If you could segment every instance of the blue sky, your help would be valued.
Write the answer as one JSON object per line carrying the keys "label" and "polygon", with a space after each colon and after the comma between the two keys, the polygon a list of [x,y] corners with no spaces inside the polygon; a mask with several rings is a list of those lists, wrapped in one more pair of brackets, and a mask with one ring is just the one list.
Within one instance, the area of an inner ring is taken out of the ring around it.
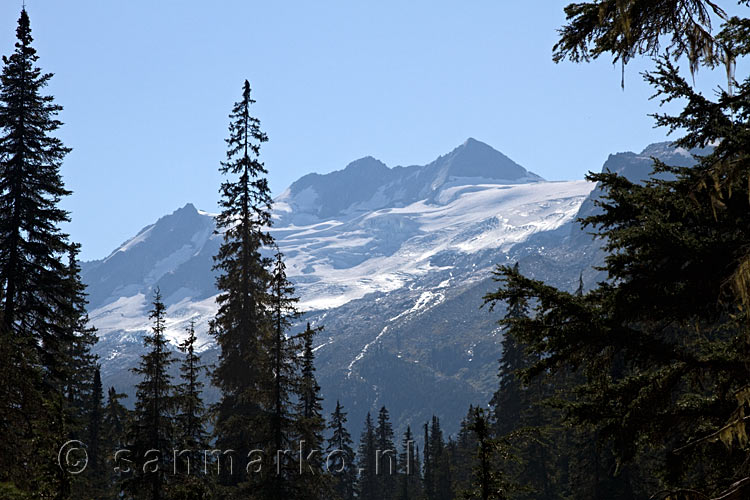
{"label": "blue sky", "polygon": [[[255,111],[270,139],[262,151],[275,195],[305,173],[338,170],[353,160],[370,154],[391,166],[427,163],[472,136],[491,145],[524,166],[550,180],[581,179],[588,170],[599,170],[609,153],[640,149],[666,136],[647,115],[658,109],[638,73],[651,66],[647,60],[626,67],[626,91],[620,89],[620,68],[605,59],[592,64],[552,63],[551,52],[567,1],[458,1],[300,2],[130,0],[126,2],[26,0],[41,68],[56,73],[48,90],[64,108],[60,136],[73,150],[62,167],[67,187],[75,192],[64,203],[74,220],[66,230],[83,245],[83,259],[101,258],[145,225],[189,202],[209,211],[215,210],[220,179],[216,169],[224,156],[228,114],[245,78],[249,79],[257,102]],[[0,54],[11,53],[21,0],[0,2]],[[697,75],[698,83],[708,87],[722,80],[704,71]]]}

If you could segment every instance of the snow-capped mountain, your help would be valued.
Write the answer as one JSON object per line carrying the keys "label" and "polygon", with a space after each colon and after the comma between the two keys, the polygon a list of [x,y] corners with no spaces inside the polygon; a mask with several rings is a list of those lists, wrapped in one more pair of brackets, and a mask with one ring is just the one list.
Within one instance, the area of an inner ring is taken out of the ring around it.
{"label": "snow-capped mountain", "polygon": [[275,200],[279,225],[291,224],[304,225],[332,218],[345,219],[361,214],[384,208],[402,207],[420,201],[432,202],[449,187],[483,184],[516,184],[543,180],[484,143],[470,137],[465,143],[427,165],[390,168],[375,158],[367,157],[352,162],[345,169],[322,175],[313,173],[300,178]]}
{"label": "snow-capped mountain", "polygon": [[[495,323],[499,314],[480,309],[483,295],[494,288],[491,272],[495,265],[520,260],[527,273],[563,286],[573,286],[580,272],[589,267],[596,248],[589,238],[581,239],[573,221],[595,185],[585,181],[547,182],[480,141],[470,140],[425,166],[391,168],[370,157],[353,162],[344,169],[323,175],[310,174],[296,181],[275,201],[273,234],[286,257],[288,274],[296,286],[307,321],[326,326],[316,348],[319,377],[327,405],[333,405],[338,397],[349,410],[351,423],[357,427],[366,412],[386,404],[398,425],[419,424],[434,413],[441,415],[450,432],[470,403],[486,403],[496,383],[494,379],[501,340]],[[214,217],[189,204],[145,228],[102,260],[86,263],[82,271],[90,296],[90,319],[99,331],[98,353],[102,359],[104,382],[130,393],[133,382],[129,371],[142,351],[142,335],[149,327],[147,313],[154,288],[159,287],[168,307],[167,334],[174,343],[183,338],[187,321],[195,318],[203,352],[210,362],[216,354],[206,324],[215,312],[212,260],[222,238],[214,233]],[[626,166],[629,171],[650,163],[648,149]],[[664,145],[662,155],[680,154]]]}
{"label": "snow-capped mountain", "polygon": [[[485,144],[471,138],[450,153],[425,166],[389,168],[373,158],[358,159],[343,170],[324,175],[310,174],[293,183],[275,202],[273,234],[286,257],[288,273],[297,286],[305,310],[331,309],[374,292],[387,292],[407,286],[441,266],[435,264],[435,257],[447,254],[469,254],[499,246],[508,247],[526,239],[530,234],[555,228],[569,220],[592,186],[584,181],[548,183]],[[169,334],[175,341],[179,339],[189,318],[198,319],[198,333],[206,333],[206,320],[213,316],[214,276],[210,269],[222,236],[216,235],[213,216],[189,204],[149,225],[102,260],[86,263],[83,269],[90,296],[91,319],[105,340],[114,332],[120,340],[140,342],[137,334],[148,328],[147,312],[152,291],[159,287],[169,308]],[[120,352],[116,348],[104,357],[110,360]],[[207,348],[209,338],[200,338]]]}

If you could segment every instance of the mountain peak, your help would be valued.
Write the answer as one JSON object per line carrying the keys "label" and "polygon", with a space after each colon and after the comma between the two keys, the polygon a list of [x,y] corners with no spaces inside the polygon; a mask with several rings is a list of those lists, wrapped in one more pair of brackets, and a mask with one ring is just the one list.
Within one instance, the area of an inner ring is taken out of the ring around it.
{"label": "mountain peak", "polygon": [[366,156],[350,163],[345,167],[344,171],[348,171],[354,173],[361,173],[367,171],[385,171],[390,170],[388,166],[379,160],[371,156]]}
{"label": "mountain peak", "polygon": [[190,202],[188,202],[182,207],[176,210],[175,213],[183,211],[199,213],[196,207]]}
{"label": "mountain peak", "polygon": [[468,161],[484,161],[490,159],[499,160],[497,159],[509,160],[507,157],[487,144],[470,137],[467,140],[453,150],[449,155],[454,155],[462,157]]}
{"label": "mountain peak", "polygon": [[[192,286],[185,288],[185,279],[178,283],[169,275],[182,266],[188,275],[195,266],[209,262],[218,249],[219,239],[214,238],[214,218],[200,213],[192,203],[187,204],[141,229],[136,235],[125,242],[104,259],[87,263],[85,272],[88,285],[89,303],[95,307],[127,289],[128,293],[140,292],[147,296],[154,285],[160,287],[166,299],[183,287],[185,293],[190,292],[193,297],[205,296],[213,292],[213,276],[200,276],[188,283]],[[121,291],[117,286],[125,286]]]}
{"label": "mountain peak", "polygon": [[466,141],[446,155],[440,157],[433,164],[439,167],[446,177],[466,177],[508,181],[543,180],[538,176],[529,172],[502,153],[485,143],[469,137]]}
{"label": "mountain peak", "polygon": [[170,214],[164,216],[157,220],[156,225],[162,226],[167,225],[169,226],[191,224],[202,216],[196,207],[192,203],[188,202],[182,207],[177,209]]}
{"label": "mountain peak", "polygon": [[[348,217],[381,208],[400,207],[422,200],[434,201],[443,188],[465,185],[482,184],[512,184],[542,181],[542,178],[530,172],[487,144],[470,137],[459,146],[428,164],[391,168],[373,156],[366,156],[350,163],[343,169],[324,174],[309,174],[297,180],[282,194],[276,199],[277,207],[283,207],[277,222],[281,224],[293,221],[300,224],[339,216]],[[288,213],[293,219],[287,219]]]}
{"label": "mountain peak", "polygon": [[472,137],[468,137],[458,148],[487,148],[494,149],[487,144]]}

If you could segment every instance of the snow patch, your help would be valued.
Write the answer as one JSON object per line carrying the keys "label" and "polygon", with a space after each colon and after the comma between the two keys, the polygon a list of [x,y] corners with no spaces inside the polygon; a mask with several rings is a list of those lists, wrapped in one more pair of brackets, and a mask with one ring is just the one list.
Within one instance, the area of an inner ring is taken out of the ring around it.
{"label": "snow patch", "polygon": [[386,333],[388,329],[388,326],[385,326],[381,331],[375,338],[374,340],[366,344],[361,351],[357,355],[349,364],[347,368],[347,378],[351,378],[352,373],[354,365],[363,358],[371,346],[378,342]]}

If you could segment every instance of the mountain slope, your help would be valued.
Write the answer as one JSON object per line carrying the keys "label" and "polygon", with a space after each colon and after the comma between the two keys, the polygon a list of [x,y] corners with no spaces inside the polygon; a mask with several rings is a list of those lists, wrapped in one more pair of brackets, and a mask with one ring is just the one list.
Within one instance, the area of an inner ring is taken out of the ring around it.
{"label": "mountain slope", "polygon": [[[589,269],[599,255],[598,246],[572,222],[589,204],[593,184],[584,181],[545,182],[484,144],[471,140],[425,166],[390,168],[371,158],[359,160],[338,173],[304,176],[277,199],[272,232],[287,259],[288,273],[296,287],[306,314],[302,320],[326,326],[316,345],[319,378],[328,407],[338,398],[348,409],[355,430],[367,412],[387,404],[399,428],[407,424],[418,425],[434,413],[442,416],[448,432],[454,431],[469,404],[485,404],[494,389],[501,334],[495,323],[502,311],[479,310],[483,295],[495,287],[490,274],[496,264],[520,261],[523,272],[563,287],[574,288],[581,271],[589,284],[596,277]],[[188,205],[145,228],[103,260],[86,263],[82,273],[91,295],[91,320],[99,329],[104,382],[130,393],[133,381],[128,371],[142,351],[141,336],[149,328],[147,312],[154,287],[160,287],[168,305],[167,336],[175,343],[183,337],[187,321],[195,318],[202,351],[211,360],[217,355],[207,332],[207,322],[215,313],[212,259],[220,243],[211,215]],[[622,170],[635,175],[650,162],[646,153],[629,158]],[[664,155],[675,154],[665,146]]]}

